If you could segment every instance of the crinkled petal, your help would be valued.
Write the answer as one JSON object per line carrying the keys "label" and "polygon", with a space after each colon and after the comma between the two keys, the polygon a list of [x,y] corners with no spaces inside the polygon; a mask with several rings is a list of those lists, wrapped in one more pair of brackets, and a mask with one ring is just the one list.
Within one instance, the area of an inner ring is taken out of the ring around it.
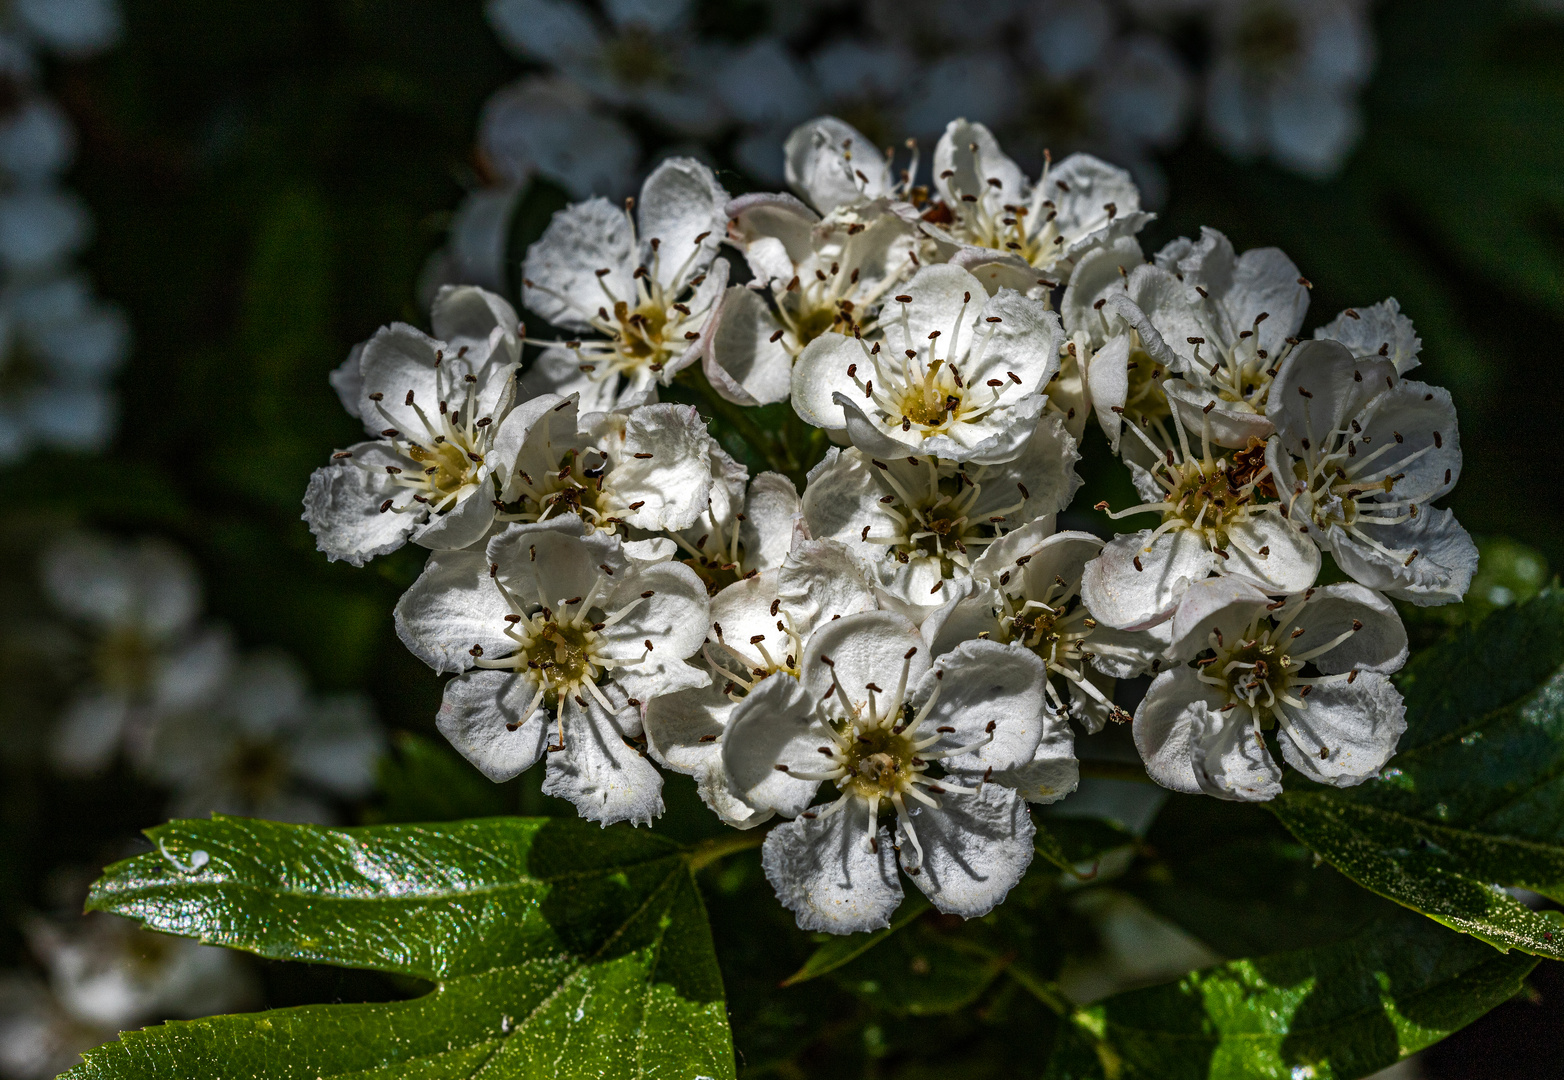
{"label": "crinkled petal", "polygon": [[1371,398],[1386,388],[1386,377],[1395,375],[1393,364],[1372,356],[1356,359],[1349,348],[1336,340],[1306,341],[1295,347],[1279,367],[1267,400],[1266,415],[1275,426],[1284,447],[1297,458],[1309,457],[1305,442],[1317,452],[1330,444],[1334,434],[1359,413]]}
{"label": "crinkled petal", "polygon": [[628,738],[640,726],[636,708],[627,705],[612,687],[606,689],[617,711],[611,713],[590,696],[584,709],[568,697],[562,704],[565,746],[549,753],[542,793],[571,800],[582,817],[606,825],[624,821],[648,825],[663,812],[662,775]]}
{"label": "crinkled petal", "polygon": [[729,716],[722,743],[722,763],[734,792],[753,808],[794,816],[807,809],[821,782],[790,775],[791,771],[815,774],[829,769],[828,759],[817,751],[820,746],[835,747],[833,733],[816,715],[798,682],[785,674],[768,677],[740,701]]}
{"label": "crinkled petal", "polygon": [[1164,393],[1186,428],[1193,432],[1209,431],[1210,442],[1220,446],[1244,448],[1254,439],[1265,441],[1274,430],[1271,420],[1262,412],[1256,412],[1240,403],[1226,401],[1210,388],[1175,377],[1162,383]]}
{"label": "crinkled petal", "polygon": [[940,740],[929,747],[927,752],[948,751],[972,745],[973,749],[941,761],[947,771],[981,774],[987,769],[1006,770],[1031,762],[1044,730],[1046,666],[1034,652],[989,640],[972,640],[943,655],[917,685],[911,704],[920,713],[937,691],[938,696],[916,732],[923,739],[938,733]]}
{"label": "crinkled petal", "polygon": [[1376,776],[1395,751],[1400,738],[1406,729],[1405,708],[1402,696],[1387,676],[1374,672],[1363,672],[1352,682],[1315,685],[1302,709],[1287,708],[1290,723],[1279,742],[1286,762],[1312,780],[1338,787],[1351,787]]}
{"label": "crinkled petal", "polygon": [[711,485],[710,448],[714,443],[694,406],[655,403],[632,410],[620,429],[602,431],[602,444],[615,462],[604,482],[604,489],[621,508],[614,512],[631,526],[653,530],[677,530],[689,527],[706,507]]}
{"label": "crinkled petal", "polygon": [[[975,794],[945,794],[940,809],[922,808],[898,823],[900,863],[938,911],[968,918],[982,917],[998,905],[1020,880],[1033,858],[1035,829],[1025,803],[1014,791],[997,784],[983,784]],[[921,860],[907,833],[914,832],[923,852]]]}
{"label": "crinkled petal", "polygon": [[1206,578],[1216,567],[1218,559],[1194,530],[1181,529],[1162,534],[1146,549],[1150,531],[1119,535],[1104,546],[1102,554],[1085,567],[1082,580],[1082,598],[1097,621],[1117,629],[1142,630],[1169,619],[1188,585]]}
{"label": "crinkled petal", "polygon": [[762,865],[782,905],[794,913],[801,930],[844,934],[885,928],[903,896],[888,830],[882,822],[875,851],[870,850],[868,812],[862,803],[850,799],[844,808],[827,816],[801,819],[777,827],[768,834],[762,849]]}
{"label": "crinkled petal", "polygon": [[822,625],[809,637],[801,664],[800,683],[809,700],[818,703],[834,685],[833,676],[855,700],[867,700],[866,688],[871,682],[885,689],[880,701],[887,703],[905,669],[909,694],[930,667],[930,659],[915,625],[901,614],[889,611],[870,611],[845,616]]}
{"label": "crinkled petal", "polygon": [[407,649],[437,672],[460,672],[472,666],[474,646],[480,646],[485,654],[504,656],[513,650],[515,644],[504,634],[511,609],[489,576],[489,556],[481,549],[433,552],[418,579],[398,601],[393,613],[397,634]]}
{"label": "crinkled petal", "polygon": [[[708,166],[690,157],[670,157],[660,163],[643,184],[638,210],[641,246],[640,262],[653,270],[656,278],[666,289],[676,289],[698,275],[710,264],[724,237],[726,224],[725,208],[730,198]],[[660,242],[654,251],[652,242]]]}
{"label": "crinkled petal", "polygon": [[457,676],[447,683],[435,725],[455,749],[490,780],[503,783],[532,767],[543,753],[545,742],[550,738],[553,715],[540,703],[529,712],[536,696],[536,688],[530,680],[511,672],[479,670]]}
{"label": "crinkled petal", "polygon": [[1362,431],[1354,448],[1358,457],[1384,449],[1391,442],[1397,444],[1374,459],[1348,471],[1353,478],[1371,482],[1385,475],[1403,474],[1390,493],[1376,497],[1382,500],[1430,502],[1449,492],[1460,478],[1462,462],[1457,415],[1448,389],[1410,380],[1398,380],[1396,385],[1375,397],[1361,415]]}
{"label": "crinkled petal", "polygon": [[316,469],[305,492],[303,520],[307,522],[320,550],[332,561],[344,560],[358,567],[374,557],[399,549],[418,526],[422,512],[381,512],[380,507],[390,498],[404,504],[410,501],[392,482],[384,466],[406,467],[409,463],[386,444],[366,442],[350,447],[353,458]]}
{"label": "crinkled petal", "polygon": [[1389,361],[1400,375],[1419,365],[1418,355],[1422,344],[1414,329],[1411,319],[1401,314],[1398,302],[1393,297],[1369,307],[1344,311],[1328,324],[1315,330],[1314,338],[1340,341],[1356,357],[1380,356]]}
{"label": "crinkled petal", "polygon": [[[523,266],[524,282],[523,303],[550,323],[568,330],[591,331],[591,316],[601,306],[611,306],[613,300],[633,301],[636,293],[633,275],[637,256],[626,211],[602,198],[595,198],[557,211],[541,238],[529,248]],[[609,273],[600,278],[595,271],[608,269]]]}
{"label": "crinkled petal", "polygon": [[1276,765],[1257,725],[1246,710],[1241,709],[1225,714],[1208,708],[1196,722],[1196,733],[1191,746],[1192,769],[1198,784],[1205,793],[1228,800],[1249,802],[1264,801],[1274,798],[1282,792],[1280,768]]}

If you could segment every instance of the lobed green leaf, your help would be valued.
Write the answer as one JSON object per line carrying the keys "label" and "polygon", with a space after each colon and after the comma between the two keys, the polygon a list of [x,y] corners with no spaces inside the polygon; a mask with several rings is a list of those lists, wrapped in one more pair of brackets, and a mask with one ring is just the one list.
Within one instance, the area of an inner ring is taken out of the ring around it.
{"label": "lobed green leaf", "polygon": [[218,817],[210,821],[179,821],[148,832],[160,850],[111,866],[90,895],[89,907],[137,918],[143,926],[280,959],[307,960],[416,976],[434,982],[432,991],[414,1000],[386,1004],[322,1005],[174,1023],[132,1034],[88,1054],[72,1080],[113,1080],[173,1075],[294,1080],[362,1075],[380,1078],[511,1077],[732,1077],[734,1064],[722,990],[705,913],[682,848],[647,833],[558,819],[499,818],[434,825],[333,829]]}

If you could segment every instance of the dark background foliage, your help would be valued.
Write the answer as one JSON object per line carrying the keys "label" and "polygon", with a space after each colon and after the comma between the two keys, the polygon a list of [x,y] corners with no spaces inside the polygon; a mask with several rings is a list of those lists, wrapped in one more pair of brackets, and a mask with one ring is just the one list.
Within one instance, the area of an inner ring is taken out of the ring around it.
{"label": "dark background foliage", "polygon": [[[353,344],[393,319],[425,324],[414,284],[463,193],[483,179],[471,146],[481,102],[520,69],[494,39],[475,0],[129,0],[126,44],[98,61],[52,70],[49,81],[81,129],[83,149],[72,181],[93,208],[99,236],[86,262],[101,292],[128,308],[138,344],[119,381],[125,419],[113,450],[100,458],[35,457],[8,475],[7,533],[50,519],[171,537],[195,553],[207,576],[210,611],[233,625],[245,644],[278,644],[298,654],[322,688],[367,688],[392,728],[430,734],[440,684],[395,641],[388,609],[417,573],[423,552],[411,547],[360,571],[324,560],[298,515],[308,473],[356,433],[325,380]],[[1423,336],[1423,379],[1450,386],[1460,411],[1467,469],[1451,505],[1473,534],[1509,534],[1564,565],[1564,434],[1555,411],[1564,400],[1564,111],[1564,24],[1491,2],[1400,0],[1377,9],[1378,71],[1364,98],[1367,133],[1341,178],[1324,184],[1231,161],[1196,135],[1166,160],[1171,201],[1146,236],[1148,250],[1209,223],[1239,246],[1281,245],[1316,285],[1309,330],[1345,307],[1396,296]],[[45,869],[72,860],[102,864],[135,828],[155,822],[159,804],[124,781],[89,786],[12,774],[1,797],[0,916],[42,905]],[[1559,1051],[1559,969],[1546,964],[1535,973],[1532,998],[1507,1004],[1430,1056],[1434,1076],[1541,1075]],[[271,1004],[395,995],[377,977],[293,966],[268,976]],[[443,811],[393,797],[378,812],[391,817],[543,809],[535,788],[463,794],[457,782]],[[712,892],[719,950],[749,910],[778,914],[747,862]],[[725,954],[734,1011],[763,1005],[770,987],[801,958]],[[839,994],[820,991],[813,1018],[760,1010],[754,1027],[736,1032],[740,1049],[759,1054],[798,1024],[825,1023]],[[678,785],[668,828],[692,834],[706,828],[686,786]],[[522,207],[513,254],[542,221],[553,194],[539,191]],[[711,0],[708,17],[739,34],[753,12]],[[12,566],[3,579],[16,589],[30,568]]]}

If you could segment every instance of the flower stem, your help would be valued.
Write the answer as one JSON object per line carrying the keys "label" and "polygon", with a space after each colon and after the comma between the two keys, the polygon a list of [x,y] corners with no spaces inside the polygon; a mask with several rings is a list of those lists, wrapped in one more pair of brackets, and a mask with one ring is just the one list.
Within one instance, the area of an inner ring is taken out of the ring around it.
{"label": "flower stem", "polygon": [[688,856],[691,871],[696,872],[730,855],[758,847],[762,844],[769,830],[756,829],[709,839],[701,842],[692,849]]}

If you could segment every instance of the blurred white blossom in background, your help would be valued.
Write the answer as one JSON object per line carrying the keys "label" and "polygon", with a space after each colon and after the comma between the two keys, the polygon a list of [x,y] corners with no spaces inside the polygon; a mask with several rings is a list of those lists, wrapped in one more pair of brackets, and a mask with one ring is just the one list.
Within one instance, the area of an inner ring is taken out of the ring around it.
{"label": "blurred white blossom in background", "polygon": [[164,1019],[199,1017],[253,1006],[256,992],[251,975],[237,953],[138,929],[127,920],[105,915],[90,915],[67,923],[35,918],[26,925],[26,939],[44,976],[21,970],[0,973],[0,1076],[7,1080],[45,1080],[75,1065],[81,1052],[115,1038],[119,1032]]}
{"label": "blurred white blossom in background", "polygon": [[61,177],[73,162],[77,143],[69,118],[43,90],[41,68],[48,55],[77,61],[114,46],[123,32],[123,16],[115,0],[12,0],[0,15],[0,461],[16,460],[38,445],[76,451],[99,451],[114,433],[116,406],[107,382],[129,351],[129,326],[120,308],[96,298],[90,285],[72,265],[92,237],[91,217],[79,196],[61,186]]}
{"label": "blurred white blossom in background", "polygon": [[703,8],[692,0],[605,0],[600,9],[581,0],[489,0],[486,13],[501,42],[528,67],[527,75],[493,95],[480,118],[478,141],[489,184],[472,191],[453,219],[447,248],[431,259],[422,279],[426,301],[443,284],[464,283],[504,291],[517,269],[506,265],[512,210],[534,176],[559,186],[572,198],[627,196],[664,152],[727,158],[760,187],[783,182],[782,142],[790,130],[813,115],[837,115],[883,148],[916,138],[926,154],[917,182],[930,182],[927,152],[953,115],[993,128],[1028,174],[1041,173],[1046,159],[1084,150],[1129,170],[1152,209],[1166,200],[1166,182],[1156,156],[1185,139],[1197,114],[1209,139],[1241,162],[1262,158],[1305,176],[1324,180],[1339,172],[1362,134],[1358,97],[1374,66],[1367,0],[822,0],[756,5],[745,28],[711,24],[745,17]]}
{"label": "blurred white blossom in background", "polygon": [[122,543],[85,532],[59,538],[43,555],[41,574],[47,598],[74,627],[76,655],[85,673],[55,725],[49,752],[55,769],[69,775],[102,775],[121,756],[141,778],[171,792],[169,815],[186,818],[217,812],[292,821],[327,822],[335,818],[330,800],[359,798],[370,792],[385,740],[367,699],[359,694],[320,695],[313,692],[299,663],[287,655],[260,650],[241,655],[228,628],[201,619],[201,584],[190,557],[164,541],[148,538]]}

